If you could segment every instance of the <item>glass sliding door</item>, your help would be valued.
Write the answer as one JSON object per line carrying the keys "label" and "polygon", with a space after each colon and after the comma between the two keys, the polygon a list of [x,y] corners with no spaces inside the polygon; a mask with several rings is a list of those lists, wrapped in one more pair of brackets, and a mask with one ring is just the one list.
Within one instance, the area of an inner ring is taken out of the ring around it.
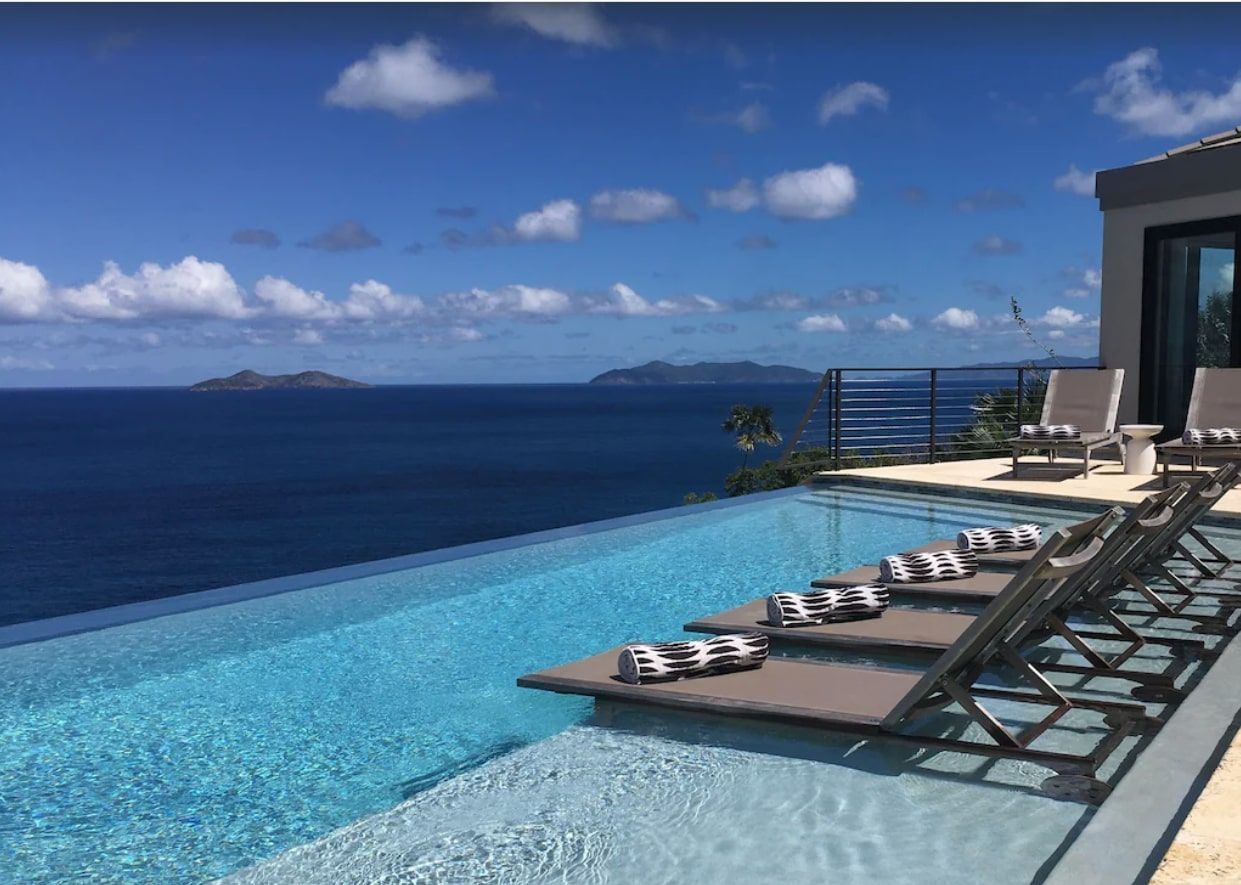
{"label": "glass sliding door", "polygon": [[1166,425],[1162,439],[1178,435],[1183,429],[1195,368],[1241,366],[1241,310],[1237,304],[1236,255],[1241,236],[1241,218],[1236,217],[1147,229],[1144,273],[1140,409],[1141,421]]}

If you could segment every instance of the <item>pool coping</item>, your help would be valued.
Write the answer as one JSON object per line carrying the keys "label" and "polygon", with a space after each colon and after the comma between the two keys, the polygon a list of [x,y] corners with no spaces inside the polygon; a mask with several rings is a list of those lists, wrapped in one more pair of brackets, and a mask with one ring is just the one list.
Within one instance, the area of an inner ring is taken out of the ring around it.
{"label": "pool coping", "polygon": [[414,553],[164,597],[8,625],[0,626],[0,649],[114,627],[336,583],[499,552],[706,512],[754,504],[813,491],[813,487],[795,486],[788,488],[707,502],[672,507]]}

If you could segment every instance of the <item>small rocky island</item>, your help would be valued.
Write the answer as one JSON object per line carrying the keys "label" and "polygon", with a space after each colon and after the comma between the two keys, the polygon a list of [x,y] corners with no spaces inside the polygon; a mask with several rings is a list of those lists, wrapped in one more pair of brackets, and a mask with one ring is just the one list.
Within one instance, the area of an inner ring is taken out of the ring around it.
{"label": "small rocky island", "polygon": [[692,365],[676,365],[661,361],[653,361],[633,368],[609,370],[591,379],[590,384],[779,384],[814,383],[820,380],[820,374],[803,369],[784,365],[763,365],[750,361],[719,363],[700,362]]}
{"label": "small rocky island", "polygon": [[279,389],[351,389],[370,388],[369,384],[318,371],[308,371],[295,374],[275,375],[264,375],[251,370],[244,370],[224,378],[214,378],[194,384],[189,389],[193,391],[252,390]]}

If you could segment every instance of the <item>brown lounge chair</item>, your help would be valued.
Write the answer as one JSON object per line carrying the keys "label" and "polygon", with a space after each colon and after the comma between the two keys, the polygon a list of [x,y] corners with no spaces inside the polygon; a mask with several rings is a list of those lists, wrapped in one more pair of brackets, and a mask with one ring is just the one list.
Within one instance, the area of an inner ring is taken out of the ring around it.
{"label": "brown lounge chair", "polygon": [[[1183,543],[1187,535],[1218,550],[1197,529],[1196,523],[1239,480],[1238,465],[1227,465],[1210,475],[1202,477],[1173,503],[1174,515],[1161,532],[1126,553],[1123,558],[1115,562],[1118,585],[1136,590],[1155,611],[1134,610],[1128,607],[1114,610],[1133,614],[1171,616],[1199,622],[1207,632],[1228,632],[1226,617],[1185,612],[1190,603],[1204,602],[1211,597],[1223,597],[1227,603],[1230,594],[1194,589],[1166,566],[1167,561],[1177,555],[1196,558]],[[889,584],[890,594],[946,603],[970,602],[986,604],[1006,588],[1009,576],[1005,571],[980,570],[974,577],[921,583]],[[811,585],[818,588],[839,588],[879,582],[878,565],[868,565],[814,580]],[[1175,605],[1169,603],[1139,576],[1150,571],[1169,582],[1171,592],[1181,597]]]}
{"label": "brown lounge chair", "polygon": [[[770,657],[761,668],[670,682],[633,685],[620,681],[616,661],[622,646],[588,658],[521,677],[520,686],[623,702],[651,704],[696,712],[773,719],[916,744],[923,747],[1029,760],[1063,773],[1091,774],[1126,736],[1144,725],[1156,723],[1141,706],[1067,697],[1026,661],[1009,637],[1022,634],[1025,620],[1071,575],[1089,564],[1103,542],[1097,539],[1072,556],[1057,556],[1072,539],[1063,529],[1053,534],[1034,559],[1013,577],[1007,590],[970,623],[930,667],[921,672]],[[1074,754],[1032,748],[1032,744],[1058,720],[1074,710],[1104,711],[1108,732],[1089,754]],[[932,736],[911,731],[910,722],[919,716],[945,708],[955,701],[990,737],[991,742]],[[1009,730],[982,703],[984,697],[1053,707],[1051,712],[1019,733]],[[1033,692],[989,687],[976,684],[987,666],[1005,664],[1008,672],[1034,688]]]}
{"label": "brown lounge chair", "polygon": [[1124,369],[1082,370],[1053,370],[1050,375],[1039,424],[1077,425],[1081,434],[1074,439],[1056,440],[1037,440],[1014,437],[1007,440],[1012,450],[1012,473],[1014,479],[1019,477],[1020,453],[1029,450],[1046,450],[1052,462],[1060,452],[1080,450],[1083,454],[1082,478],[1089,478],[1091,453],[1098,448],[1115,445],[1123,462],[1124,454],[1122,434],[1116,431],[1117,414],[1124,376]]}
{"label": "brown lounge chair", "polygon": [[[1050,632],[1060,635],[1086,664],[1035,663],[1037,671],[1126,679],[1140,684],[1133,692],[1140,700],[1164,703],[1182,699],[1183,693],[1174,688],[1175,677],[1184,669],[1184,659],[1207,654],[1204,642],[1180,638],[1145,637],[1107,608],[1098,592],[1111,586],[1116,577],[1116,565],[1136,545],[1143,545],[1160,533],[1176,514],[1171,504],[1184,490],[1176,488],[1148,496],[1105,536],[1091,563],[1069,576],[1027,623],[1022,635],[1011,637],[1016,646],[1039,641]],[[896,652],[943,653],[978,617],[970,614],[890,608],[880,616],[807,626],[779,627],[768,622],[765,600],[759,600],[685,625],[685,630],[712,633],[759,632],[774,638],[808,645]],[[1123,664],[1148,643],[1175,647],[1182,663],[1162,673],[1124,669]],[[1113,508],[1098,517],[1067,528],[1070,548],[1085,548],[1120,518],[1120,508]],[[1070,628],[1068,618],[1076,610],[1096,616],[1102,629]],[[1125,644],[1119,651],[1104,652],[1089,645],[1090,638]],[[1038,557],[1042,550],[1034,550],[1030,558]]]}
{"label": "brown lounge chair", "polygon": [[[1241,429],[1241,368],[1198,368],[1195,373],[1185,425],[1187,429],[1232,428]],[[1177,439],[1157,445],[1157,451],[1162,470],[1164,487],[1168,485],[1173,460],[1177,458],[1189,458],[1191,471],[1199,469],[1204,458],[1235,460],[1241,459],[1241,445],[1188,445]]]}

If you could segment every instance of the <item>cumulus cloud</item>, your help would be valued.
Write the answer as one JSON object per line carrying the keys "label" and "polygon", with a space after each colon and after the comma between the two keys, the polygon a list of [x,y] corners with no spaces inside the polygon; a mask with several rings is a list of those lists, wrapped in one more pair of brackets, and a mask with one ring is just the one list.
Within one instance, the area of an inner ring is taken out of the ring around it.
{"label": "cumulus cloud", "polygon": [[511,285],[497,289],[489,290],[477,288],[462,292],[451,293],[441,297],[440,306],[454,316],[477,318],[488,317],[549,318],[566,314],[574,310],[574,303],[569,295],[558,290],[520,285]]}
{"label": "cumulus cloud", "polygon": [[807,316],[798,321],[796,325],[799,330],[805,332],[847,332],[846,323],[839,315],[832,313]]}
{"label": "cumulus cloud", "polygon": [[775,240],[766,235],[759,234],[747,236],[737,241],[736,245],[743,250],[764,250],[776,248],[778,244]]}
{"label": "cumulus cloud", "polygon": [[594,5],[583,3],[500,3],[492,7],[492,17],[498,22],[527,28],[544,37],[580,46],[610,47],[619,43],[619,36],[616,30],[604,20],[598,9]]}
{"label": "cumulus cloud", "polygon": [[1064,306],[1053,306],[1036,321],[1041,324],[1056,328],[1070,328],[1080,326],[1089,322],[1085,315]]}
{"label": "cumulus cloud", "polygon": [[1137,134],[1161,136],[1183,136],[1216,125],[1235,126],[1241,115],[1241,75],[1236,75],[1222,92],[1217,93],[1201,90],[1174,92],[1162,85],[1162,68],[1157,49],[1146,47],[1137,50],[1106,68],[1102,81],[1084,84],[1098,93],[1093,106],[1096,113],[1120,122]]}
{"label": "cumulus cloud", "polygon": [[849,166],[828,163],[818,168],[780,173],[765,180],[763,188],[764,201],[769,211],[779,217],[793,219],[826,219],[845,214],[852,206],[857,196],[857,183]]}
{"label": "cumulus cloud", "polygon": [[441,62],[439,48],[426,37],[417,36],[400,46],[380,45],[373,48],[367,58],[353,63],[340,74],[337,82],[325,95],[326,104],[354,109],[378,109],[409,119],[417,118],[431,111],[474,99],[487,97],[495,93],[491,73],[466,69],[455,70]]}
{"label": "cumulus cloud", "polygon": [[931,322],[935,326],[942,329],[958,331],[971,331],[980,328],[980,319],[976,312],[972,310],[958,308],[954,306],[947,309],[933,318]]}
{"label": "cumulus cloud", "polygon": [[688,314],[721,312],[726,308],[717,301],[701,294],[650,301],[640,295],[630,287],[622,283],[615,283],[605,296],[588,300],[587,312],[620,317],[672,316]]}
{"label": "cumulus cloud", "polygon": [[962,212],[972,212],[996,209],[1017,208],[1025,205],[1024,201],[1019,195],[997,188],[985,188],[960,199],[956,207]]}
{"label": "cumulus cloud", "polygon": [[888,288],[868,286],[841,287],[828,295],[827,302],[832,307],[843,308],[870,305],[894,301],[892,293]]}
{"label": "cumulus cloud", "polygon": [[818,122],[824,126],[837,116],[851,116],[868,107],[884,110],[888,107],[890,96],[886,89],[875,84],[863,81],[858,81],[834,88],[823,95],[818,106]]}
{"label": "cumulus cloud", "polygon": [[293,339],[293,343],[305,346],[313,346],[322,344],[325,340],[319,331],[312,328],[300,328],[294,334]]}
{"label": "cumulus cloud", "polygon": [[330,252],[356,251],[381,245],[381,241],[360,222],[353,220],[346,220],[311,238],[297,243],[301,247]]}
{"label": "cumulus cloud", "polygon": [[749,134],[753,134],[770,127],[772,123],[768,108],[761,101],[753,101],[739,109],[718,114],[697,115],[699,120],[704,123],[725,125],[735,127]]}
{"label": "cumulus cloud", "polygon": [[759,193],[752,180],[748,178],[743,178],[730,188],[715,190],[710,188],[705,192],[708,205],[713,208],[725,209],[734,212],[746,212],[758,205],[759,201]]}
{"label": "cumulus cloud", "polygon": [[1053,184],[1055,190],[1085,196],[1094,196],[1095,190],[1095,173],[1083,171],[1071,163],[1068,170],[1063,174],[1054,179]]}
{"label": "cumulus cloud", "polygon": [[1064,289],[1062,293],[1065,297],[1074,298],[1086,298],[1096,294],[1101,287],[1101,272],[1095,268],[1078,269],[1074,268],[1069,268],[1064,271],[1066,276],[1075,281],[1075,284]]}
{"label": "cumulus cloud", "polygon": [[254,294],[260,305],[262,316],[303,321],[349,321],[406,320],[421,315],[426,310],[423,301],[418,296],[397,294],[387,285],[374,280],[353,284],[346,299],[342,301],[331,300],[321,292],[304,289],[285,279],[267,276],[256,283]]}
{"label": "cumulus cloud", "polygon": [[599,219],[623,224],[638,224],[687,217],[688,213],[685,208],[677,199],[666,193],[651,189],[631,189],[602,191],[592,196],[589,203],[592,216]]}
{"label": "cumulus cloud", "polygon": [[0,258],[0,320],[13,321],[32,321],[53,318],[56,313],[49,284],[37,267]]}
{"label": "cumulus cloud", "polygon": [[230,242],[234,244],[259,246],[265,248],[276,248],[281,244],[281,240],[274,232],[264,229],[241,229],[231,233]]}
{"label": "cumulus cloud", "polygon": [[976,254],[987,256],[1009,255],[1018,253],[1022,251],[1022,246],[1019,242],[1007,239],[997,234],[992,234],[974,243],[973,249]]}
{"label": "cumulus cloud", "polygon": [[568,199],[563,199],[549,202],[537,210],[522,214],[515,221],[510,232],[513,239],[525,242],[548,241],[574,241],[580,238],[581,226],[581,209],[575,201]]}
{"label": "cumulus cloud", "polygon": [[887,316],[876,320],[874,324],[876,329],[885,333],[900,333],[912,331],[913,326],[912,322],[906,318],[894,312]]}
{"label": "cumulus cloud", "polygon": [[785,290],[774,290],[761,293],[745,301],[736,303],[737,308],[743,310],[797,311],[812,308],[812,303],[810,299],[798,293]]}
{"label": "cumulus cloud", "polygon": [[107,262],[102,273],[95,281],[79,287],[68,287],[58,291],[57,299],[62,310],[73,317],[94,319],[123,320],[142,318],[171,318],[186,317],[238,319],[250,316],[254,312],[246,304],[243,292],[222,264],[203,261],[192,255],[175,264],[164,267],[150,262],[142,264],[134,275],[125,274],[115,262]]}

